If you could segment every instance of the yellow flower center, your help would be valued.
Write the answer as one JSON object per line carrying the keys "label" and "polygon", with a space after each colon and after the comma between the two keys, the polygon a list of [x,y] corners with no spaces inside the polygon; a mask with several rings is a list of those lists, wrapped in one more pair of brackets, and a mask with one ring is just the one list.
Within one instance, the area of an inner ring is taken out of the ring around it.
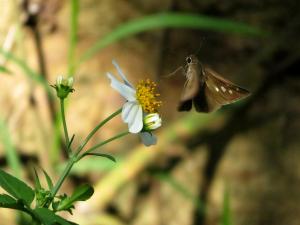
{"label": "yellow flower center", "polygon": [[156,89],[156,83],[148,79],[144,81],[144,80],[139,81],[136,88],[136,95],[137,99],[145,112],[149,113],[153,113],[157,112],[157,109],[161,106],[162,102],[157,100],[157,97],[161,95],[157,93],[155,93]]}

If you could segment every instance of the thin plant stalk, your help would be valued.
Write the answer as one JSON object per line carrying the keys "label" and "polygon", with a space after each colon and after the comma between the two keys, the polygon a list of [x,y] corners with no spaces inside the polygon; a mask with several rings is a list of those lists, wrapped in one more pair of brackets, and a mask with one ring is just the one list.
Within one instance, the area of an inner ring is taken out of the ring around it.
{"label": "thin plant stalk", "polygon": [[69,41],[68,60],[68,76],[74,75],[75,71],[75,51],[78,40],[77,34],[78,30],[78,19],[80,6],[79,8],[79,0],[70,0],[71,8],[70,22],[70,26]]}
{"label": "thin plant stalk", "polygon": [[[70,157],[66,167],[65,168],[54,187],[52,188],[51,193],[51,198],[53,199],[62,185],[66,178],[70,172],[73,166],[80,158],[79,154],[80,154],[81,151],[92,137],[99,129],[109,121],[122,112],[122,108],[120,108],[98,124],[89,134],[83,142],[78,148],[75,153]],[[122,137],[126,134],[122,133],[124,135],[119,135],[118,139]],[[107,143],[102,144],[102,146],[105,144],[109,143],[110,141],[105,142]],[[115,137],[114,140],[118,138],[116,137]]]}
{"label": "thin plant stalk", "polygon": [[[76,48],[78,40],[77,34],[78,30],[78,24],[79,8],[80,10],[79,4],[79,0],[70,0],[70,27],[69,38],[68,59],[68,66],[67,75],[70,76],[74,75],[76,73],[75,68],[75,58]],[[61,144],[61,121],[60,117],[56,117],[54,129],[54,140],[52,148],[52,159],[53,163],[57,163],[59,155],[59,148]],[[67,149],[68,153],[72,153],[70,149]],[[67,105],[64,107],[67,108]],[[67,146],[69,146],[68,143]]]}
{"label": "thin plant stalk", "polygon": [[0,120],[0,138],[3,144],[5,151],[5,156],[7,160],[9,166],[12,170],[15,176],[19,178],[21,177],[21,162],[19,156],[13,143],[11,135],[7,126],[5,122],[1,119]]}
{"label": "thin plant stalk", "polygon": [[102,121],[91,131],[83,142],[78,148],[78,150],[77,148],[78,155],[80,151],[85,147],[88,142],[97,131],[109,121],[116,116],[121,113],[122,109],[121,107],[120,109],[119,109],[108,117]]}
{"label": "thin plant stalk", "polygon": [[77,155],[73,155],[69,160],[66,167],[65,168],[63,172],[59,178],[59,179],[56,184],[51,191],[51,198],[53,199],[62,185],[64,181],[68,175],[76,161],[77,161]]}
{"label": "thin plant stalk", "polygon": [[83,155],[88,155],[86,154],[90,153],[95,150],[103,146],[104,145],[108,144],[108,143],[113,141],[124,136],[128,135],[129,133],[129,131],[126,131],[122,132],[116,135],[115,136],[97,144],[86,151]]}
{"label": "thin plant stalk", "polygon": [[64,103],[64,99],[60,99],[61,115],[62,120],[63,124],[64,133],[66,142],[67,150],[68,155],[70,156],[71,152],[70,143],[68,131],[65,117]]}

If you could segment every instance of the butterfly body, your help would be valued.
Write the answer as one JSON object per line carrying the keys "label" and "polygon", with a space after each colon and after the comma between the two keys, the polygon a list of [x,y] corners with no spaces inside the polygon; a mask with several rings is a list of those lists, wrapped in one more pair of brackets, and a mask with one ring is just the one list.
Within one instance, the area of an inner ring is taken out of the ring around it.
{"label": "butterfly body", "polygon": [[203,67],[197,58],[193,54],[186,59],[187,63],[185,71],[186,80],[178,108],[179,111],[187,111],[191,110],[193,104],[197,112],[211,112],[216,110],[223,105],[230,104],[248,96],[251,93],[245,89],[240,87],[225,79],[211,69]]}

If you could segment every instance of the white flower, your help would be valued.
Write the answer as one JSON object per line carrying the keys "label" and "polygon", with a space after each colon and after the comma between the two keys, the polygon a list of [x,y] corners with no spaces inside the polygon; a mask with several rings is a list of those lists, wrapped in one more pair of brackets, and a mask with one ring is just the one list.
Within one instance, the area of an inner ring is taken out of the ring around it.
{"label": "white flower", "polygon": [[[122,108],[122,120],[128,124],[128,128],[130,133],[139,133],[142,141],[147,147],[156,143],[156,138],[150,131],[155,130],[144,129],[144,118],[148,118],[147,121],[150,119],[146,116],[154,113],[158,115],[156,112],[158,107],[161,105],[161,102],[156,100],[158,94],[154,93],[156,84],[148,80],[139,82],[136,88],[129,82],[119,66],[114,60],[112,64],[116,67],[117,71],[123,82],[121,82],[115,78],[115,76],[110,73],[107,73],[108,78],[111,80],[111,86],[123,96],[127,100]],[[158,128],[157,123],[156,126],[151,126],[152,128],[157,127],[154,129]]]}

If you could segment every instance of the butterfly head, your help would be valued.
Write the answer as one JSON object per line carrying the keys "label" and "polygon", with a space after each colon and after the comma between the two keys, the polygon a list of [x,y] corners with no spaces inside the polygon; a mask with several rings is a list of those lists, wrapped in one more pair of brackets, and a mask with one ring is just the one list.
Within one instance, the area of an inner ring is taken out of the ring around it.
{"label": "butterfly head", "polygon": [[198,63],[198,60],[196,56],[194,55],[188,55],[190,56],[186,57],[186,61],[187,65],[196,64]]}

